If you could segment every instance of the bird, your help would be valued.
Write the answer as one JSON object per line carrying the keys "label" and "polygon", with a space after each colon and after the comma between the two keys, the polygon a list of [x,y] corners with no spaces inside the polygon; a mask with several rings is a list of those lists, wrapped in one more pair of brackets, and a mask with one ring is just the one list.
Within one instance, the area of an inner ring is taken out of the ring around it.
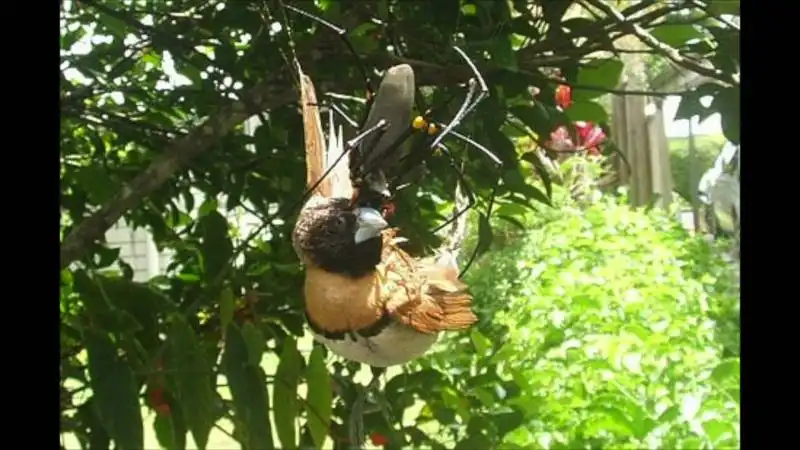
{"label": "bird", "polygon": [[[387,216],[377,203],[373,185],[354,185],[348,151],[364,140],[357,137],[343,144],[341,128],[335,130],[332,113],[329,117],[328,140],[326,146],[312,80],[303,73],[298,64],[304,127],[308,199],[299,212],[292,234],[292,243],[305,270],[303,293],[306,318],[315,340],[343,358],[365,364],[372,368],[373,377],[367,388],[367,392],[378,385],[380,376],[387,367],[401,365],[422,356],[434,345],[441,332],[467,329],[477,321],[468,287],[460,278],[456,255],[463,239],[463,229],[445,239],[445,243],[433,256],[413,257],[401,248],[405,241],[398,228],[388,226]],[[360,442],[363,434],[358,428],[366,392],[362,390],[353,406],[350,423],[351,442]],[[374,103],[385,110],[392,99],[382,101],[380,91]],[[383,166],[375,164],[365,175],[377,173]],[[407,123],[387,124],[390,131],[393,126],[408,127]],[[371,148],[360,146],[362,157]]]}

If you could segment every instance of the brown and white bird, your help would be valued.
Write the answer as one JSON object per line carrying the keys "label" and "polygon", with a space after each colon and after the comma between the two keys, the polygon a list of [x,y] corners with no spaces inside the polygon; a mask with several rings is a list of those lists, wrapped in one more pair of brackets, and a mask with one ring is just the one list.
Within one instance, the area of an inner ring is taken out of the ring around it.
{"label": "brown and white bird", "polygon": [[[310,79],[301,73],[301,93],[306,147],[307,185],[312,194],[300,213],[293,232],[293,245],[306,269],[304,287],[305,313],[316,340],[344,358],[370,365],[373,369],[373,386],[382,368],[403,364],[421,356],[430,349],[442,331],[466,329],[478,320],[471,309],[471,297],[465,284],[460,281],[455,255],[462,239],[450,239],[448,248],[440,250],[435,257],[413,258],[398,245],[404,240],[398,236],[398,230],[390,228],[368,184],[354,187],[351,178],[353,168],[364,166],[350,163],[341,134],[335,130],[331,116],[327,147],[324,142],[314,89]],[[393,76],[411,76],[411,91],[413,96],[413,71],[406,65],[388,70],[382,84],[396,82]],[[385,144],[373,142],[360,148],[362,161],[371,161],[368,152]],[[380,139],[390,140],[395,126],[406,128],[409,123],[391,124]],[[385,164],[374,165],[361,175],[374,175]],[[400,104],[398,108],[408,108],[408,115],[402,110],[397,116],[410,117],[411,105]],[[387,111],[387,103],[382,103],[380,89],[375,104]]]}

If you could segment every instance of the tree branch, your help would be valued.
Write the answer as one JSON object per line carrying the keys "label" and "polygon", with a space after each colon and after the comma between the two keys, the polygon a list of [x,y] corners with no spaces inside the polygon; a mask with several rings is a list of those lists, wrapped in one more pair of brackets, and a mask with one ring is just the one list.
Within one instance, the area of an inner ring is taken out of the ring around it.
{"label": "tree branch", "polygon": [[168,147],[163,156],[156,159],[128,185],[124,186],[117,195],[97,211],[76,225],[65,238],[61,245],[61,268],[65,268],[71,263],[85,256],[91,244],[100,239],[107,230],[122,217],[125,212],[138,205],[141,201],[160,187],[185,166],[187,162],[210,149],[215,142],[253,114],[290,102],[297,96],[293,90],[284,90],[277,92],[271,86],[274,80],[267,80],[255,86],[245,94],[243,100],[222,108],[189,134],[176,140]]}
{"label": "tree branch", "polygon": [[[140,204],[143,199],[158,189],[176,173],[183,169],[189,161],[210,149],[214,143],[251,115],[286,104],[296,99],[296,92],[276,78],[261,83],[243,95],[243,100],[222,108],[189,134],[173,139],[162,156],[152,162],[150,166],[130,183],[122,188],[114,198],[75,226],[61,244],[61,268],[67,267],[70,263],[85,257],[92,243],[98,241],[108,229],[122,217],[124,213]],[[622,30],[635,34],[658,53],[679,65],[711,78],[729,81],[730,77],[720,71],[703,66],[682,56],[678,51],[657,40],[639,25],[626,19],[620,12],[598,0],[585,0],[608,15]],[[473,74],[466,65],[443,65],[393,56],[374,54],[365,58],[381,66],[403,62],[411,64],[417,74],[419,86],[466,82]],[[585,55],[547,55],[531,47],[518,50],[517,57],[520,72],[536,73],[540,68],[578,59]],[[665,95],[673,93],[604,90],[611,93],[627,95]],[[592,53],[594,48],[584,48],[578,53]],[[592,89],[597,87],[573,85],[575,88]],[[321,54],[315,58],[324,58],[329,55]]]}
{"label": "tree branch", "polygon": [[715,79],[728,84],[734,85],[738,84],[731,75],[715,68],[703,65],[682,55],[678,50],[660,41],[638,24],[630,22],[618,10],[601,0],[582,0],[582,3],[590,5],[602,11],[615,20],[621,28],[628,30],[657,53],[665,57],[676,64],[706,77]]}

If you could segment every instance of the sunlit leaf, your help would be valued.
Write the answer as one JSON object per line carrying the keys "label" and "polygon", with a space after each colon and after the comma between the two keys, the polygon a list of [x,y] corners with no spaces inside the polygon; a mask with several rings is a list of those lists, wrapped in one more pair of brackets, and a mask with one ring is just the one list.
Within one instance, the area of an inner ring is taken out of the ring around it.
{"label": "sunlit leaf", "polygon": [[223,360],[223,367],[231,393],[236,418],[242,426],[238,431],[242,434],[246,449],[273,448],[272,429],[269,414],[269,400],[265,373],[259,365],[251,363],[251,358],[247,344],[240,330],[235,324],[231,323],[226,330],[226,339]]}
{"label": "sunlit leaf", "polygon": [[292,339],[285,339],[280,357],[280,361],[276,370],[273,397],[274,417],[277,434],[284,448],[295,448],[297,444],[296,428],[295,424],[300,410],[297,394],[297,390],[301,376],[302,358],[297,349],[297,343]]}
{"label": "sunlit leaf", "polygon": [[210,431],[216,420],[214,409],[215,394],[211,387],[215,385],[211,366],[196,335],[188,323],[181,316],[175,316],[168,336],[169,348],[167,369],[175,380],[176,393],[188,428],[191,432],[195,442],[201,450],[206,448]]}
{"label": "sunlit leaf", "polygon": [[132,450],[144,448],[144,432],[137,386],[131,368],[119,357],[117,348],[107,333],[90,330],[85,330],[83,337],[87,352],[90,383],[100,418],[104,425],[110,437],[118,447],[124,450]]}
{"label": "sunlit leaf", "polygon": [[306,371],[306,378],[308,385],[307,402],[305,406],[309,430],[317,449],[322,448],[330,426],[333,402],[333,398],[331,386],[331,379],[326,365],[321,347],[315,347],[311,353]]}

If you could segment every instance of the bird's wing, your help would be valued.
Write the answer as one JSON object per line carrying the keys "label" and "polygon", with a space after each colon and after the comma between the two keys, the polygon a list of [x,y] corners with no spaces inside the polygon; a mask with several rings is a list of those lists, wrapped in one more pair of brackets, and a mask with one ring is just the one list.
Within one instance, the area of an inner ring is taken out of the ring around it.
{"label": "bird's wing", "polygon": [[384,234],[384,244],[382,261],[379,267],[380,277],[383,281],[384,308],[393,318],[422,333],[431,334],[448,330],[459,330],[467,328],[476,322],[477,318],[471,310],[472,297],[468,292],[466,285],[458,279],[459,270],[454,257],[448,252],[443,252],[437,257],[414,259],[398,246],[394,230],[386,230]]}
{"label": "bird's wing", "polygon": [[357,280],[309,266],[305,285],[306,313],[310,321],[326,331],[334,333],[364,330],[378,323],[386,315],[422,333],[433,334],[441,331],[466,329],[478,320],[471,309],[472,296],[468,293],[466,285],[458,279],[458,268],[453,258],[440,256],[420,260],[413,258],[397,245],[396,228],[383,231],[383,258],[372,275]]}
{"label": "bird's wing", "polygon": [[[413,259],[397,245],[398,240],[395,236],[395,230],[384,231],[384,243],[382,260],[384,273],[382,278],[386,280],[399,280],[405,289],[387,290],[385,309],[397,320],[423,333],[434,333],[446,330],[458,330],[467,328],[476,322],[477,318],[471,309],[472,297],[468,292],[466,284],[459,280],[459,271],[457,257],[466,236],[468,215],[462,214],[455,218],[443,237],[443,243],[434,256],[421,259]],[[460,183],[456,185],[453,215],[465,207],[469,200]]]}
{"label": "bird's wing", "polygon": [[321,195],[325,197],[331,197],[331,183],[329,179],[321,180],[325,172],[325,146],[316,94],[312,81],[302,70],[298,65],[301,93],[301,106],[303,119],[306,160],[306,167],[307,189],[312,190],[311,195]]}

